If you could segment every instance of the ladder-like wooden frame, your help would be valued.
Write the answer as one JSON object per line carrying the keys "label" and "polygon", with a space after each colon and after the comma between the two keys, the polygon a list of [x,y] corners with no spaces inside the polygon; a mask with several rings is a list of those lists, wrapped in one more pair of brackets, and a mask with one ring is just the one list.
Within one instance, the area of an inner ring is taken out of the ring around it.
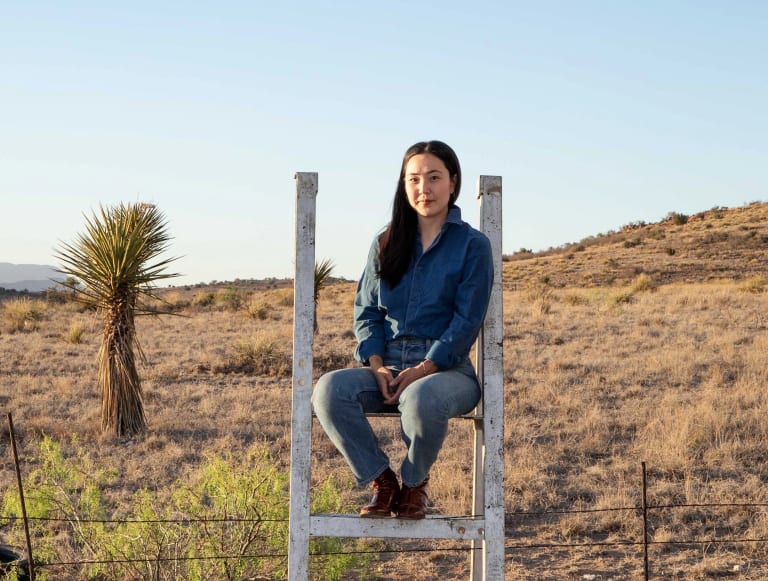
{"label": "ladder-like wooden frame", "polygon": [[290,581],[307,581],[309,574],[309,541],[311,536],[401,538],[437,538],[470,540],[472,545],[470,580],[497,581],[504,579],[504,562],[503,339],[503,324],[501,270],[502,245],[501,176],[480,176],[476,193],[480,202],[480,228],[491,241],[494,267],[494,282],[487,314],[477,344],[476,366],[484,395],[474,414],[468,416],[474,428],[473,514],[465,516],[442,516],[415,521],[392,519],[362,519],[355,515],[310,514],[310,484],[312,415],[311,404],[313,355],[315,234],[316,199],[318,188],[318,173],[301,172],[296,174],[294,312],[289,544],[288,551],[288,576]]}

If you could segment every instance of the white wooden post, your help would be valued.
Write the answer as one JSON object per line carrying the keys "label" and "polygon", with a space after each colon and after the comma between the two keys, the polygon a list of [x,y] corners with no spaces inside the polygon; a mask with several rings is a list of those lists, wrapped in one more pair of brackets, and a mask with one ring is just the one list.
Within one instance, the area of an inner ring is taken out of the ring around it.
{"label": "white wooden post", "polygon": [[475,420],[475,460],[473,480],[473,514],[484,516],[485,530],[482,540],[473,540],[471,556],[471,581],[487,581],[504,579],[504,462],[503,439],[504,414],[503,385],[503,319],[502,296],[502,180],[500,176],[479,176],[477,197],[480,201],[480,230],[485,233],[491,244],[494,268],[494,281],[487,313],[479,338],[477,348],[477,371],[483,390],[483,398],[478,410],[480,418]]}
{"label": "white wooden post", "polygon": [[311,450],[312,417],[311,400],[313,364],[315,232],[316,222],[316,199],[318,188],[318,173],[300,172],[295,175],[296,185],[295,224],[295,259],[292,394],[290,498],[289,520],[288,576],[291,581],[307,581],[309,574],[310,500]]}

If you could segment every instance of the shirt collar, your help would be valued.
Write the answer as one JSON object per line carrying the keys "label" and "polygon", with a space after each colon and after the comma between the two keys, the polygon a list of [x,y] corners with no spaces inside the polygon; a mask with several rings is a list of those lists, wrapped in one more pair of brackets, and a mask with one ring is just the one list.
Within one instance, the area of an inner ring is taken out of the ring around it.
{"label": "shirt collar", "polygon": [[461,219],[461,211],[459,207],[454,205],[450,207],[445,223],[457,224],[461,224],[462,220]]}

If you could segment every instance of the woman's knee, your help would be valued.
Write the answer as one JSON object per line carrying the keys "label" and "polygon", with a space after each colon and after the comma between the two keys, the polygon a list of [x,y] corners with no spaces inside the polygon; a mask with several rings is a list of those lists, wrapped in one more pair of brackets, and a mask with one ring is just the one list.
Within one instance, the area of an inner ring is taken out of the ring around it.
{"label": "woman's knee", "polygon": [[320,407],[329,408],[333,406],[335,402],[356,400],[360,392],[366,390],[365,382],[368,378],[369,372],[363,368],[336,370],[322,375],[317,381],[312,394],[312,403],[316,410]]}
{"label": "woman's knee", "polygon": [[312,392],[311,399],[312,405],[316,412],[321,412],[332,407],[332,403],[336,396],[335,384],[332,377],[333,372],[325,374],[319,378]]}
{"label": "woman's knee", "polygon": [[421,418],[447,418],[447,407],[440,396],[440,390],[435,381],[430,381],[423,380],[411,384],[404,392],[400,399],[400,411],[403,416],[410,415],[414,415]]}
{"label": "woman's knee", "polygon": [[401,397],[401,410],[402,414],[413,413],[423,417],[431,417],[437,419],[448,418],[470,410],[479,400],[480,388],[472,378],[455,373],[448,373],[442,374],[436,374],[410,385],[405,391],[405,397]]}

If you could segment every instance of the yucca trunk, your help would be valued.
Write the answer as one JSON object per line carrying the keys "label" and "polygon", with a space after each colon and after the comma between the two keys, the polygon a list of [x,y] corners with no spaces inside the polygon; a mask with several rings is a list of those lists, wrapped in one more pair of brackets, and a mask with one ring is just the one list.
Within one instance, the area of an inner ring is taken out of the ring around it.
{"label": "yucca trunk", "polygon": [[103,336],[98,358],[99,384],[101,388],[102,418],[102,431],[112,431],[119,436],[131,436],[142,432],[146,427],[141,381],[137,370],[134,346],[138,349],[139,358],[141,355],[136,338],[134,316],[136,299],[135,294],[127,290],[119,289],[105,313]]}

